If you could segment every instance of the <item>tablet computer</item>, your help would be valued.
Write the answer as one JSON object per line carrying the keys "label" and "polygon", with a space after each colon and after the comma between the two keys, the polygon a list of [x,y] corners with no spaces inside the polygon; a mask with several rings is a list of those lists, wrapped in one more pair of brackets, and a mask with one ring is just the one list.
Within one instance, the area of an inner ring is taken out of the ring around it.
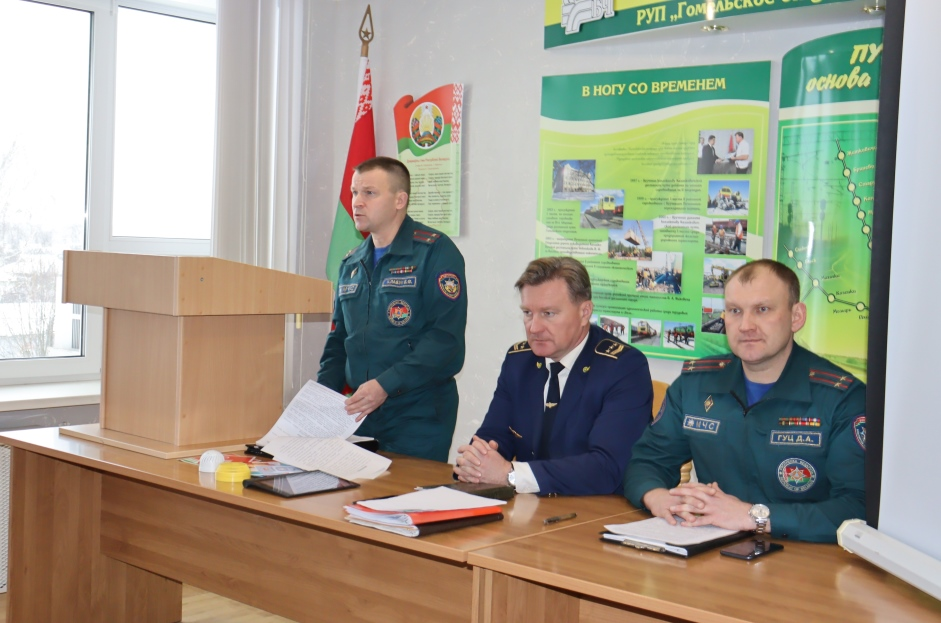
{"label": "tablet computer", "polygon": [[289,474],[268,476],[244,480],[242,485],[247,488],[255,488],[284,497],[294,497],[319,493],[355,488],[361,485],[329,474],[318,470]]}

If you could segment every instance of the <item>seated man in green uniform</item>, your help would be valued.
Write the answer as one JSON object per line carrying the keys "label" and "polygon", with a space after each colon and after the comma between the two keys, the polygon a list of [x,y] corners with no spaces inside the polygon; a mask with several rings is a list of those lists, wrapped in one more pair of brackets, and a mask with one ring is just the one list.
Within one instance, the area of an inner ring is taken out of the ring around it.
{"label": "seated man in green uniform", "polygon": [[[689,526],[712,525],[728,529],[753,530],[778,537],[814,541],[836,541],[836,530],[845,519],[864,517],[865,385],[848,373],[796,344],[792,336],[806,323],[806,306],[799,301],[800,283],[789,267],[771,260],[759,260],[742,266],[731,275],[725,287],[725,323],[732,354],[685,362],[680,378],[671,385],[660,411],[636,445],[624,479],[625,496],[636,506],[642,506],[673,524]],[[681,465],[693,458],[700,482],[677,486]]]}
{"label": "seated man in green uniform", "polygon": [[356,434],[375,437],[383,450],[446,462],[452,439],[458,408],[458,394],[454,378],[464,363],[467,304],[463,256],[448,236],[414,221],[407,213],[411,179],[407,168],[398,160],[378,156],[355,167],[351,185],[353,218],[358,231],[371,234],[341,262],[332,326],[322,355],[317,382],[339,392],[347,385],[354,390],[346,403],[347,412],[367,418]]}

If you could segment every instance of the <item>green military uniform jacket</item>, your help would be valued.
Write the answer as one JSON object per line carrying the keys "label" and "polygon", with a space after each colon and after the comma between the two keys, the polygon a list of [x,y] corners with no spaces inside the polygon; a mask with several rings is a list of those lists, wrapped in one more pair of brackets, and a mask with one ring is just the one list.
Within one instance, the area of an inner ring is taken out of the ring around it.
{"label": "green military uniform jacket", "polygon": [[680,378],[670,387],[660,412],[633,449],[633,456],[625,475],[625,497],[641,508],[643,495],[654,488],[677,486],[681,465],[693,458],[699,482],[716,482],[723,491],[749,503],[762,503],[770,506],[772,535],[810,541],[836,541],[836,530],[845,519],[865,517],[864,484],[865,428],[865,386],[853,376],[795,343],[781,377],[761,400],[747,408],[742,362],[732,354],[685,363]]}
{"label": "green military uniform jacket", "polygon": [[368,416],[357,434],[375,436],[384,450],[439,460],[447,459],[457,414],[457,392],[453,377],[461,370],[464,361],[467,302],[463,257],[450,238],[406,216],[388,251],[373,268],[374,243],[371,236],[348,254],[341,264],[331,329],[321,359],[317,382],[340,392],[346,384],[353,389],[374,378],[389,395],[384,405]]}

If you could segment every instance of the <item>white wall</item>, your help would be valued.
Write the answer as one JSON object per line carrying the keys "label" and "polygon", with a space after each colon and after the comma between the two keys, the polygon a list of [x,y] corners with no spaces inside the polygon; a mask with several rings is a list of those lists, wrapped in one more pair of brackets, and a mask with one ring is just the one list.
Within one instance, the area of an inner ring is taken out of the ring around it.
{"label": "white wall", "polygon": [[[469,303],[466,362],[458,381],[461,403],[455,438],[460,443],[475,431],[487,410],[506,347],[525,338],[512,285],[534,253],[541,77],[551,75],[772,60],[771,155],[775,154],[778,89],[781,57],[798,44],[837,32],[881,25],[881,21],[865,18],[840,24],[746,33],[731,32],[719,35],[702,33],[694,26],[549,50],[543,50],[544,3],[536,0],[476,0],[469,2],[430,0],[371,0],[376,36],[370,49],[379,154],[396,156],[392,106],[405,93],[418,97],[443,83],[465,83],[464,107],[462,203],[462,234],[455,241],[466,259]],[[317,2],[313,18],[312,64],[321,66],[323,82],[312,87],[310,100],[311,140],[304,274],[323,278],[326,254],[352,122],[359,43],[356,33],[367,3],[346,1],[334,3]],[[315,376],[328,325],[307,323],[298,356],[302,379]],[[679,374],[680,362],[650,359],[653,378],[669,382]],[[769,158],[768,226],[771,221],[774,157]]]}
{"label": "white wall", "polygon": [[941,304],[941,286],[936,259],[930,252],[937,248],[938,228],[932,226],[937,216],[936,164],[933,157],[941,128],[937,105],[941,98],[941,85],[926,68],[925,60],[936,58],[941,51],[936,25],[941,21],[941,3],[927,0],[908,0],[906,8],[899,111],[886,374],[882,479],[879,530],[941,561],[941,541],[935,521],[941,511],[941,501],[933,491],[941,429],[936,390],[939,374],[933,362],[941,348],[941,333],[923,330],[924,324],[934,319]]}

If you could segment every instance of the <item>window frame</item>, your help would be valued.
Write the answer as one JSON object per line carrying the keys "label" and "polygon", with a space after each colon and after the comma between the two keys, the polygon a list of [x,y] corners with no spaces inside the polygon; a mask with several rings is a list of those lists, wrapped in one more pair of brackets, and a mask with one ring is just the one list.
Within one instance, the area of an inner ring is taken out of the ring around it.
{"label": "window frame", "polygon": [[[112,216],[116,63],[118,7],[123,7],[216,24],[216,11],[204,10],[171,0],[122,0],[29,0],[41,4],[84,11],[91,14],[88,137],[86,147],[85,250],[161,255],[210,255],[212,238],[203,240],[158,238],[115,237],[111,234]],[[103,340],[103,311],[101,307],[84,306],[83,352],[80,356],[0,360],[0,385],[99,380],[101,375]]]}

